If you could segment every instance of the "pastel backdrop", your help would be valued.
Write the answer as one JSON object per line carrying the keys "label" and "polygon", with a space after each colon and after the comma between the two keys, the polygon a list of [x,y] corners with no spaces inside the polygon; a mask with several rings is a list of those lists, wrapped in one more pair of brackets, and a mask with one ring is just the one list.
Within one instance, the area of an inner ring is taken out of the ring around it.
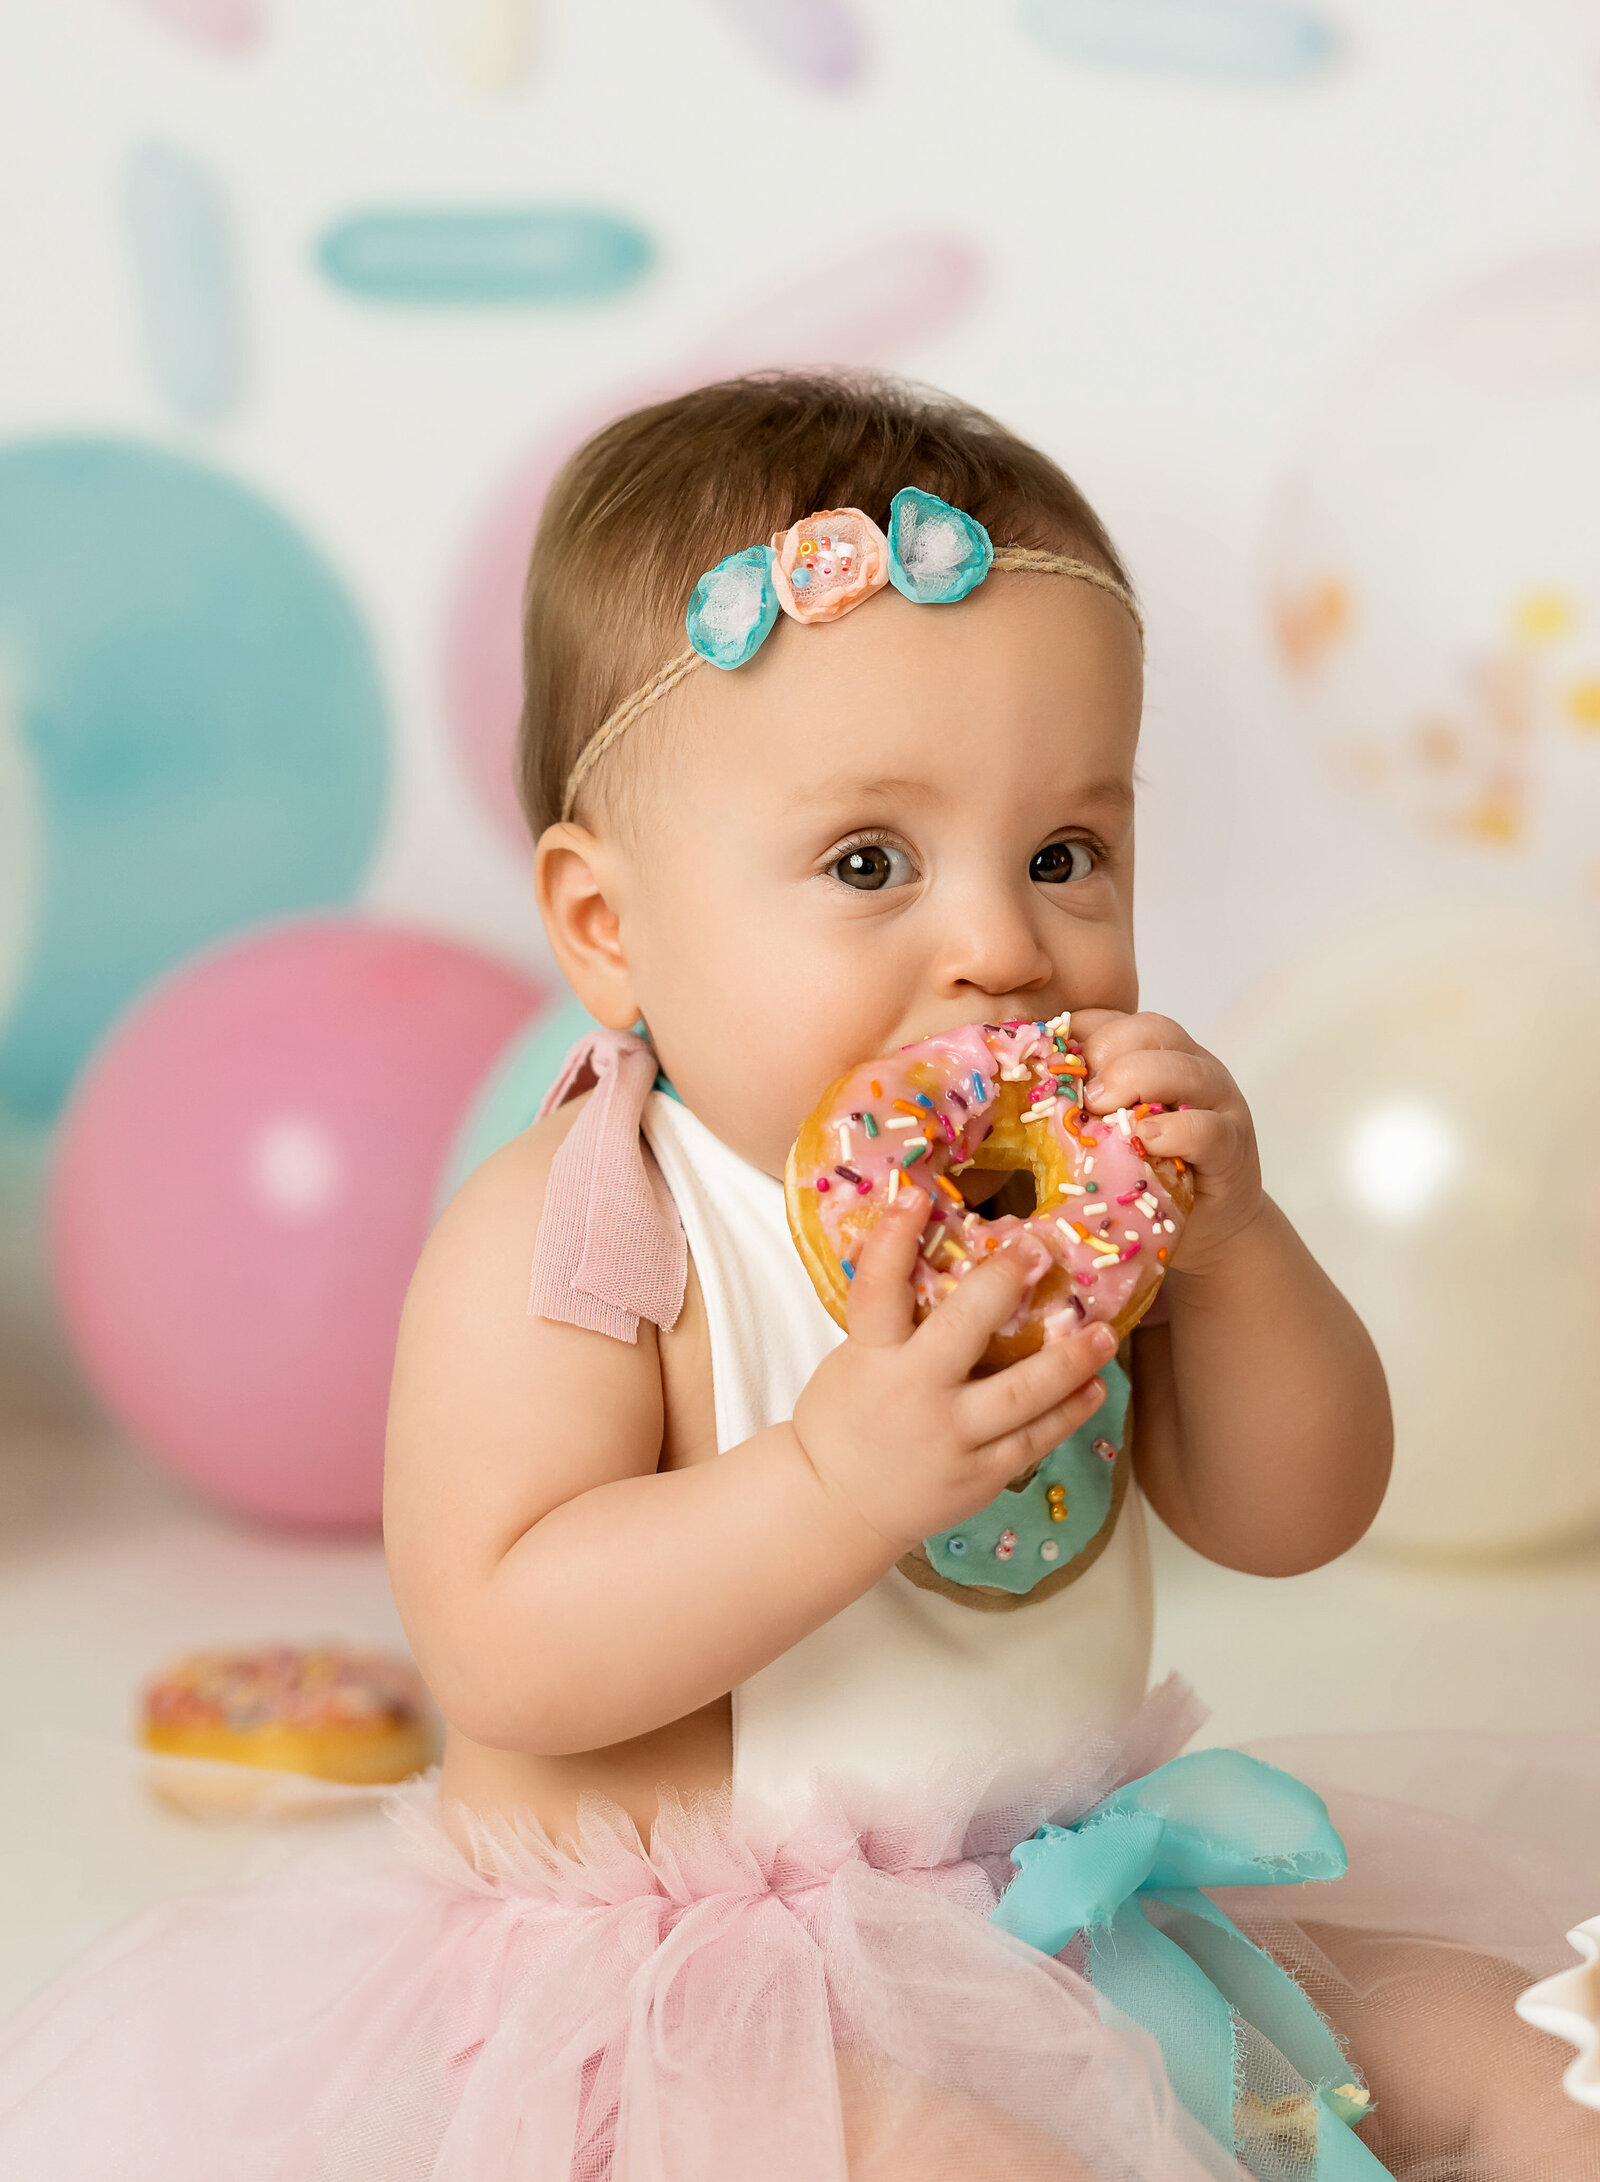
{"label": "pastel backdrop", "polygon": [[[1600,557],[1592,515],[1600,449],[1600,35],[1584,7],[1484,0],[758,0],[345,0],[32,0],[0,33],[0,203],[0,1349],[10,1415],[102,1407],[153,1458],[254,1519],[372,1528],[385,1334],[429,1215],[486,1149],[525,1123],[574,1018],[541,939],[508,771],[521,563],[545,488],[567,449],[617,407],[712,374],[789,361],[884,363],[962,392],[1047,446],[1096,499],[1136,573],[1151,628],[1139,908],[1145,997],[1224,1051],[1258,1101],[1272,1185],[1368,1313],[1396,1381],[1402,1461],[1381,1534],[1405,1551],[1483,1555],[1583,1538],[1600,1522],[1582,1336],[1600,1296],[1594,1193],[1550,1122],[1600,1091]],[[1550,1312],[1520,1453],[1487,1341],[1513,1265],[1515,1300]],[[309,1261],[350,1296],[352,1377],[304,1368],[307,1218],[323,1207],[330,1255]],[[264,1176],[234,1230],[247,1277],[213,1293],[226,1235],[192,1207],[239,1174]],[[419,1087],[393,995],[425,989],[434,1071]],[[395,1189],[337,1194],[367,1119]],[[130,1380],[123,1295],[169,1306]],[[182,1338],[199,1294],[228,1320]]]}

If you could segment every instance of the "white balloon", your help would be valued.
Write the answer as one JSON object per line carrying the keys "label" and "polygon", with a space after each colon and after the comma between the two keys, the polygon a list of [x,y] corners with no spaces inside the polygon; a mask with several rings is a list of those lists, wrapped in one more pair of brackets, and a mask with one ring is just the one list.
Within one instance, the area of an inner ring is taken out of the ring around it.
{"label": "white balloon", "polygon": [[1284,677],[1284,720],[1314,743],[1352,793],[1471,871],[1476,883],[1498,870],[1518,892],[1600,911],[1600,525],[1600,249],[1590,246],[1531,259],[1451,292],[1405,318],[1332,389],[1277,493],[1266,539],[1267,606]]}
{"label": "white balloon", "polygon": [[1600,958],[1571,931],[1524,908],[1456,913],[1342,945],[1336,958],[1301,966],[1258,1011],[1232,1059],[1256,1120],[1266,1186],[1369,1327],[1387,1370],[1398,1430],[1394,1479],[1372,1535],[1395,1548],[1422,1554],[1504,1555],[1560,1543],[1600,1526],[1600,1165],[1592,1117],[1600,1110]]}

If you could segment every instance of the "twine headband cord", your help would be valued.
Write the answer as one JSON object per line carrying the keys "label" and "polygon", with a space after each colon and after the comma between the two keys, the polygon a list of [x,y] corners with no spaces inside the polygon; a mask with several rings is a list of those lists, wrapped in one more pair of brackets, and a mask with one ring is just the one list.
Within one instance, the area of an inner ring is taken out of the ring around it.
{"label": "twine headband cord", "polygon": [[560,819],[569,821],[582,784],[604,751],[646,711],[704,663],[730,669],[745,663],[764,642],[781,612],[802,623],[837,619],[889,583],[916,604],[954,603],[997,569],[1060,575],[1084,581],[1119,599],[1133,620],[1143,646],[1144,624],[1129,587],[1098,565],[1076,557],[1016,545],[994,548],[982,524],[931,494],[905,487],[892,500],[887,536],[860,509],[821,510],[774,537],[770,546],[748,548],[721,561],[697,582],[685,619],[691,645],[611,710],[574,760],[563,797]]}

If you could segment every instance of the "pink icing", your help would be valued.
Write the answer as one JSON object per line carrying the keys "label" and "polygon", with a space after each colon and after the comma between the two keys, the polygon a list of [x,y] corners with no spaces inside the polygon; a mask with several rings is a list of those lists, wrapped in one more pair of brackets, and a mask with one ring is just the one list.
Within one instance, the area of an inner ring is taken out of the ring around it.
{"label": "pink icing", "polygon": [[[829,1246],[843,1259],[843,1219],[866,1195],[883,1204],[895,1172],[929,1190],[934,1202],[912,1278],[918,1316],[922,1316],[993,1247],[1017,1236],[1034,1259],[1018,1310],[1000,1332],[1015,1335],[1032,1310],[1037,1286],[1053,1265],[1070,1275],[1070,1297],[1043,1313],[1046,1337],[1084,1322],[1115,1320],[1141,1290],[1160,1280],[1183,1217],[1137,1142],[1138,1119],[1134,1109],[1093,1117],[1081,1107],[1082,1059],[1065,1015],[1050,1020],[968,1025],[903,1047],[896,1055],[863,1064],[850,1073],[826,1124],[834,1163],[803,1180],[819,1191],[818,1217]],[[991,1131],[998,1083],[1005,1078],[1028,1084],[1025,1107],[1043,1108],[1042,1118],[1023,1125],[1050,1134],[1071,1175],[1070,1190],[1024,1219],[1008,1214],[989,1219],[949,1198],[936,1179],[968,1164]]]}

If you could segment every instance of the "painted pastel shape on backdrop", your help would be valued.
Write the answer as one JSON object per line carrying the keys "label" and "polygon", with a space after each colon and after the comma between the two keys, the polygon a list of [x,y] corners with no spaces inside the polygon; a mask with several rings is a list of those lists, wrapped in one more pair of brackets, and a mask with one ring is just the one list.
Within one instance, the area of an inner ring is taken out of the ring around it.
{"label": "painted pastel shape on backdrop", "polygon": [[877,241],[805,272],[724,322],[685,362],[678,383],[684,386],[769,365],[879,364],[958,322],[975,302],[983,281],[984,263],[978,247],[961,235],[913,231]]}
{"label": "painted pastel shape on backdrop", "polygon": [[364,878],[383,815],[389,766],[385,699],[369,634],[344,584],[305,535],[280,510],[214,469],[131,441],[65,438],[16,441],[0,448],[0,646],[6,701],[37,802],[35,880],[27,947],[0,1035],[0,1104],[28,1123],[49,1121],[89,1048],[125,1004],[156,976],[203,944],[264,917],[349,900]]}
{"label": "painted pastel shape on backdrop", "polygon": [[635,285],[649,269],[656,253],[651,238],[635,224],[600,210],[555,205],[475,209],[397,208],[353,214],[327,228],[316,244],[317,265],[334,285],[369,301],[418,307],[529,307],[597,301]]}
{"label": "painted pastel shape on backdrop", "polygon": [[1600,490],[1600,248],[1584,242],[1509,260],[1416,301],[1346,366],[1305,424],[1273,496],[1260,566],[1271,571],[1265,601],[1283,675],[1277,715],[1284,733],[1319,758],[1359,819],[1385,827],[1411,869],[1434,869],[1439,885],[1504,887],[1557,902],[1591,924],[1600,908],[1600,570],[1594,517]]}
{"label": "painted pastel shape on backdrop", "polygon": [[537,41],[537,0],[420,0],[429,43],[443,70],[462,89],[480,96],[498,97],[514,89],[529,73]]}
{"label": "painted pastel shape on backdrop", "polygon": [[123,207],[150,370],[162,397],[178,415],[192,422],[212,422],[226,414],[237,401],[243,380],[245,347],[232,224],[223,188],[208,168],[172,146],[150,142],[130,153],[123,175]]}
{"label": "painted pastel shape on backdrop", "polygon": [[850,87],[862,77],[866,58],[866,38],[856,0],[765,0],[717,0],[718,11],[736,28],[751,49],[776,72],[813,90],[837,91]]}
{"label": "painted pastel shape on backdrop", "polygon": [[259,40],[263,27],[263,11],[259,0],[135,0],[142,11],[188,41],[217,52],[233,53],[245,51]]}
{"label": "painted pastel shape on backdrop", "polygon": [[1326,68],[1338,54],[1339,38],[1333,23],[1319,11],[1284,0],[1022,0],[1021,26],[1042,45],[1066,59],[1131,70],[1241,82],[1290,81]]}
{"label": "painted pastel shape on backdrop", "polygon": [[982,286],[982,259],[974,246],[956,234],[910,233],[875,242],[801,275],[724,322],[700,347],[650,380],[625,383],[560,423],[523,458],[489,506],[463,559],[444,634],[446,698],[456,749],[483,807],[520,851],[528,846],[527,828],[512,783],[511,756],[522,691],[521,599],[530,545],[549,485],[567,456],[592,432],[626,410],[706,382],[756,369],[833,363],[881,365],[962,318]]}

